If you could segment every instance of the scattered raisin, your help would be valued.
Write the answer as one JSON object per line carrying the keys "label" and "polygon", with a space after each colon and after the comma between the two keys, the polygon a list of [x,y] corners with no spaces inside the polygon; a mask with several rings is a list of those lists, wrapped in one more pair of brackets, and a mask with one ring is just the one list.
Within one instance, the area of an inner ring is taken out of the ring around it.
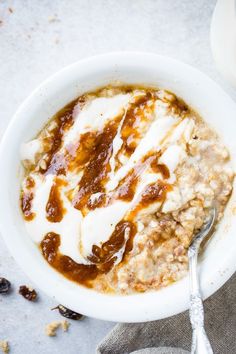
{"label": "scattered raisin", "polygon": [[4,294],[8,293],[11,287],[11,284],[7,279],[0,277],[0,294]]}
{"label": "scattered raisin", "polygon": [[37,294],[35,290],[27,287],[28,286],[22,285],[24,286],[20,286],[19,290],[19,294],[20,294],[26,299],[30,301],[35,301],[37,297]]}
{"label": "scattered raisin", "polygon": [[75,312],[69,309],[62,305],[58,305],[58,306],[52,309],[53,310],[58,309],[59,313],[63,316],[69,319],[76,320],[81,320],[83,317],[83,315]]}
{"label": "scattered raisin", "polygon": [[198,136],[194,135],[193,138],[195,140],[199,139],[198,138]]}

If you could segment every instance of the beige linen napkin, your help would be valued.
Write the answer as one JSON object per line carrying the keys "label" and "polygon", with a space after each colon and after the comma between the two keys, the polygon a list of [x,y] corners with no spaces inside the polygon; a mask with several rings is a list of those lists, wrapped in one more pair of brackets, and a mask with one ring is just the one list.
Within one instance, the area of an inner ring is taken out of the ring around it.
{"label": "beige linen napkin", "polygon": [[[97,354],[126,354],[130,353],[145,354],[185,354],[186,350],[190,350],[191,344],[191,328],[187,311],[183,313],[163,320],[145,323],[129,324],[118,324],[99,345],[97,349]],[[212,296],[204,302],[205,314],[205,326],[215,354],[236,354],[236,273],[225,285]],[[172,348],[182,348],[185,350],[179,351]],[[172,347],[167,349],[162,347]],[[143,350],[145,347],[150,349]]]}

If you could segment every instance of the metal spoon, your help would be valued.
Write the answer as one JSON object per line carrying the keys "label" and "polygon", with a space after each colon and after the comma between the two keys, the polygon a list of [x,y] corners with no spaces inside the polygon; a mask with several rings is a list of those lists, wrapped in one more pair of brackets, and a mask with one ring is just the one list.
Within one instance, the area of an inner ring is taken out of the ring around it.
{"label": "metal spoon", "polygon": [[201,231],[195,236],[189,248],[188,252],[189,264],[190,286],[190,319],[192,327],[192,341],[191,354],[214,354],[210,343],[204,328],[204,311],[203,304],[200,292],[199,281],[197,271],[197,262],[199,250],[201,242],[205,239],[213,227],[216,216],[216,209],[213,207],[209,221],[205,224]]}

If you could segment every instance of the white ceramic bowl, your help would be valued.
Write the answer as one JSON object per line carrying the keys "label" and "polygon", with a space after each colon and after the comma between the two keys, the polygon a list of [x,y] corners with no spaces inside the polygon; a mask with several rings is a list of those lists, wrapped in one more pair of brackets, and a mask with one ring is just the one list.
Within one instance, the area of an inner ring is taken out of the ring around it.
{"label": "white ceramic bowl", "polygon": [[[49,118],[67,103],[85,92],[118,80],[124,83],[149,85],[168,89],[176,93],[201,114],[204,119],[216,129],[229,149],[234,163],[236,159],[236,141],[235,137],[236,127],[236,104],[213,81],[197,70],[187,65],[172,59],[152,54],[128,52],[124,53],[113,53],[90,58],[78,62],[64,69],[50,78],[37,88],[18,110],[10,124],[1,143],[0,156],[1,165],[0,182],[0,216],[1,232],[10,251],[19,264],[36,285],[50,296],[55,297],[58,302],[76,311],[89,316],[112,321],[135,322],[155,320],[174,315],[188,308],[188,279],[186,278],[162,290],[127,296],[114,296],[101,294],[83,287],[66,279],[48,265],[26,232],[18,204],[20,179],[19,174],[20,159],[19,152],[21,143],[33,138]],[[213,293],[232,275],[236,268],[236,218],[232,216],[236,208],[236,198],[233,192],[222,222],[213,238],[209,244],[201,262],[201,283],[203,294],[205,298]]]}

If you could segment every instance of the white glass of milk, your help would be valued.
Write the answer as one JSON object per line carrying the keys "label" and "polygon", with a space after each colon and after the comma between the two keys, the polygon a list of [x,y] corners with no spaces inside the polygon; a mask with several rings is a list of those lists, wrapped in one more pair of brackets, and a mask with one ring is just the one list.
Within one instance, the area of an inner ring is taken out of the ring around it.
{"label": "white glass of milk", "polygon": [[213,14],[211,26],[211,47],[214,58],[218,69],[225,79],[235,87],[236,87],[236,0],[218,0]]}

